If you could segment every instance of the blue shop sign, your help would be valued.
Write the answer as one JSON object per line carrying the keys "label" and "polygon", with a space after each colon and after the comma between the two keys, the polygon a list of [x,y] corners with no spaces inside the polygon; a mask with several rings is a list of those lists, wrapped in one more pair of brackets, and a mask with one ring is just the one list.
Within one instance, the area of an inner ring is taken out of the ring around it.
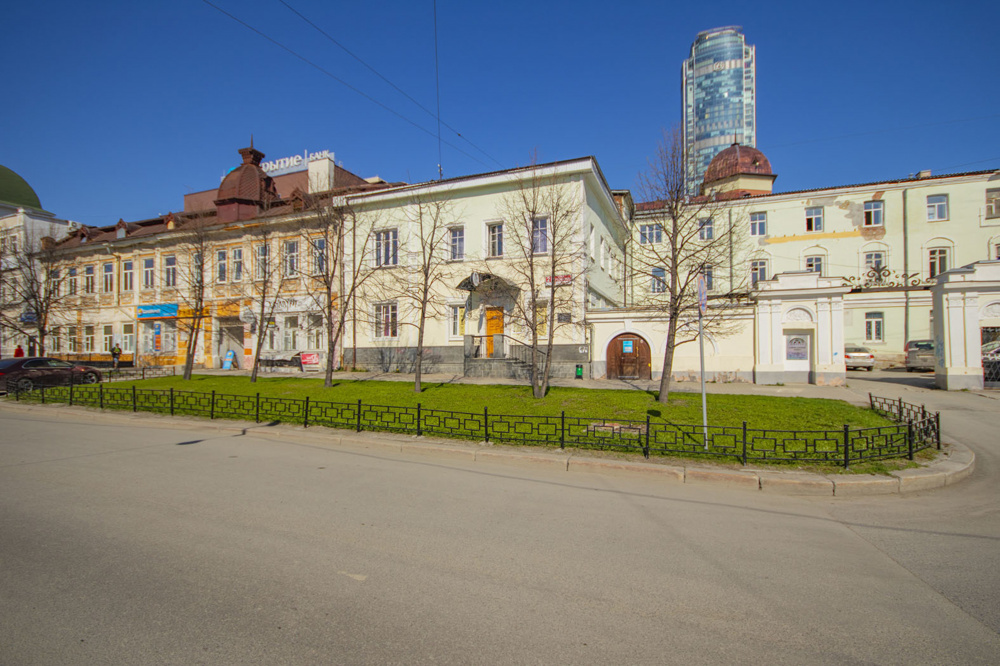
{"label": "blue shop sign", "polygon": [[139,320],[150,319],[178,318],[178,304],[154,304],[152,305],[141,305],[137,306],[136,315]]}

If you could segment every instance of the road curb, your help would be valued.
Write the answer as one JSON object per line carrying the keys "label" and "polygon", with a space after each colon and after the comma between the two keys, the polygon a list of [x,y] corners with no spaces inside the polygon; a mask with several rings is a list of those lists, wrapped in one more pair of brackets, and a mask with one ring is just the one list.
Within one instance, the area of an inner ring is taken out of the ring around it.
{"label": "road curb", "polygon": [[314,444],[326,447],[385,451],[399,454],[442,457],[477,464],[496,464],[521,467],[549,467],[573,473],[647,475],[667,482],[697,485],[713,485],[785,495],[843,497],[900,494],[938,489],[955,484],[969,476],[975,469],[975,453],[964,445],[952,441],[936,460],[920,468],[893,471],[886,475],[823,474],[781,469],[750,469],[708,466],[703,463],[682,465],[591,457],[574,450],[517,449],[480,443],[461,443],[451,440],[401,434],[366,432],[358,433],[315,426],[308,428],[286,424],[259,424],[236,421],[217,421],[143,413],[139,414],[100,411],[89,408],[62,405],[14,404],[2,400],[0,410],[11,412],[50,412],[55,408],[64,413],[103,417],[106,421],[131,422],[140,421],[152,427],[175,428],[205,428],[240,434],[251,433],[271,439]]}

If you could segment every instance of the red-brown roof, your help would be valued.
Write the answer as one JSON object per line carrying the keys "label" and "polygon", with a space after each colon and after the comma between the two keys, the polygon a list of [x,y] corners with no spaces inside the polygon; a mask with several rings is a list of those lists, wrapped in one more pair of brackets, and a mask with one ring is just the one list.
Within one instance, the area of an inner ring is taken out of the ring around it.
{"label": "red-brown roof", "polygon": [[738,175],[773,175],[769,161],[763,153],[755,148],[734,143],[716,155],[712,160],[705,173],[704,182],[708,183]]}

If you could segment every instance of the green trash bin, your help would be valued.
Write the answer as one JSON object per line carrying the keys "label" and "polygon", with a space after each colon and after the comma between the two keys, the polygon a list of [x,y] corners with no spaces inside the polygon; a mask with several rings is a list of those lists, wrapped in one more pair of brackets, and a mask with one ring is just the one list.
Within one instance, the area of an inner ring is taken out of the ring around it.
{"label": "green trash bin", "polygon": [[575,375],[576,379],[582,379],[583,377],[583,365],[581,364],[577,364],[576,367],[576,371]]}

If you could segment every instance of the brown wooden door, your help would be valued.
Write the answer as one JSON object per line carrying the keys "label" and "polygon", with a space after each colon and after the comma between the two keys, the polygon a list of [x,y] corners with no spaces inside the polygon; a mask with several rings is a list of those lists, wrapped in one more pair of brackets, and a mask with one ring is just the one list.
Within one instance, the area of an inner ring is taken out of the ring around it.
{"label": "brown wooden door", "polygon": [[651,379],[651,357],[649,345],[642,337],[634,334],[623,334],[616,337],[609,343],[606,356],[607,360],[606,377],[610,379]]}
{"label": "brown wooden door", "polygon": [[493,358],[494,352],[494,334],[504,334],[504,313],[503,308],[487,308],[486,311],[487,358]]}

